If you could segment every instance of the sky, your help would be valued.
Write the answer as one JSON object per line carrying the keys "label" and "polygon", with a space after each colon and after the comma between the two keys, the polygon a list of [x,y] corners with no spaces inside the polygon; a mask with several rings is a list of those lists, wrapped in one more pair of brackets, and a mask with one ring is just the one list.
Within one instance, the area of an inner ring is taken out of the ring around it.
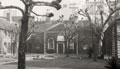
{"label": "sky", "polygon": [[[13,5],[18,6],[22,8],[24,8],[24,7],[23,3],[19,0],[0,0],[3,6]],[[52,12],[55,14],[55,18],[54,16],[53,19],[58,18],[59,15],[57,14],[63,15],[61,14],[65,15],[63,14],[68,14],[69,15],[70,14],[69,11],[71,10],[62,8],[61,10],[57,11],[56,9],[52,8],[53,9],[49,11]],[[80,7],[82,7],[83,4],[84,6],[85,0],[62,0],[61,4],[65,4],[76,3],[80,3]],[[46,11],[48,7],[35,7],[33,10],[37,13],[42,15],[43,13],[43,15],[46,14]],[[53,0],[33,0],[36,1],[43,1],[50,2]],[[2,16],[4,14],[3,11],[0,10],[0,16]],[[17,15],[21,15],[21,14],[18,10]],[[49,8],[50,8],[50,7],[49,6]],[[66,15],[66,16],[67,16],[68,15]]]}

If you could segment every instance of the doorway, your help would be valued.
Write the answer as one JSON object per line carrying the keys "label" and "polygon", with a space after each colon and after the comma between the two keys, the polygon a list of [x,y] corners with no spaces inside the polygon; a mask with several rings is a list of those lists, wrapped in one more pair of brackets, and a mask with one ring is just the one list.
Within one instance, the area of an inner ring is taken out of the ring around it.
{"label": "doorway", "polygon": [[57,46],[57,53],[60,54],[64,54],[65,50],[65,48],[64,43],[58,43]]}

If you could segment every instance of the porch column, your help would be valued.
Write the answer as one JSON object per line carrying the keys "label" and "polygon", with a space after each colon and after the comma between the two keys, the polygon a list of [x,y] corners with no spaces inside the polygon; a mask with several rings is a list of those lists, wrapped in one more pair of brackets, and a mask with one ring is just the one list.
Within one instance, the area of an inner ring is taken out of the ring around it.
{"label": "porch column", "polygon": [[59,42],[57,40],[56,52],[58,55],[58,46]]}
{"label": "porch column", "polygon": [[44,54],[46,54],[46,48],[47,50],[46,44],[47,46],[46,41],[46,32],[44,32]]}
{"label": "porch column", "polygon": [[77,38],[76,43],[77,41],[76,51],[77,56],[78,54],[78,38],[79,38],[77,33]]}

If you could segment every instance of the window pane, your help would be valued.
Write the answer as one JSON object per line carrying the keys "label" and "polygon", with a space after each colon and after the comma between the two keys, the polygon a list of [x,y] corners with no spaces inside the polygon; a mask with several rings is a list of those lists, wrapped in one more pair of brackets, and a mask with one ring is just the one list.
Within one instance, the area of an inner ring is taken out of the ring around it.
{"label": "window pane", "polygon": [[54,48],[54,44],[52,43],[54,43],[53,39],[49,39],[49,43],[47,44],[49,44],[49,48],[52,49]]}

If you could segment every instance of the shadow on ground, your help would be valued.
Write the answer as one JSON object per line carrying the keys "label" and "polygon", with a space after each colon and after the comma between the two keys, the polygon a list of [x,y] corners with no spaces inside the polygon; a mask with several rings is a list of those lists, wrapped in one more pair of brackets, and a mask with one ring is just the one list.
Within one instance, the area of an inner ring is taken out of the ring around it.
{"label": "shadow on ground", "polygon": [[[98,62],[93,62],[93,60],[91,59],[75,59],[69,58],[66,58],[62,59],[43,59],[28,61],[26,61],[26,66],[29,67],[44,68],[52,68],[50,69],[55,68],[65,68],[68,69],[66,68],[71,69],[104,69],[105,61],[103,60],[98,60]],[[5,65],[17,65],[17,62],[12,62],[14,63],[4,64]]]}

